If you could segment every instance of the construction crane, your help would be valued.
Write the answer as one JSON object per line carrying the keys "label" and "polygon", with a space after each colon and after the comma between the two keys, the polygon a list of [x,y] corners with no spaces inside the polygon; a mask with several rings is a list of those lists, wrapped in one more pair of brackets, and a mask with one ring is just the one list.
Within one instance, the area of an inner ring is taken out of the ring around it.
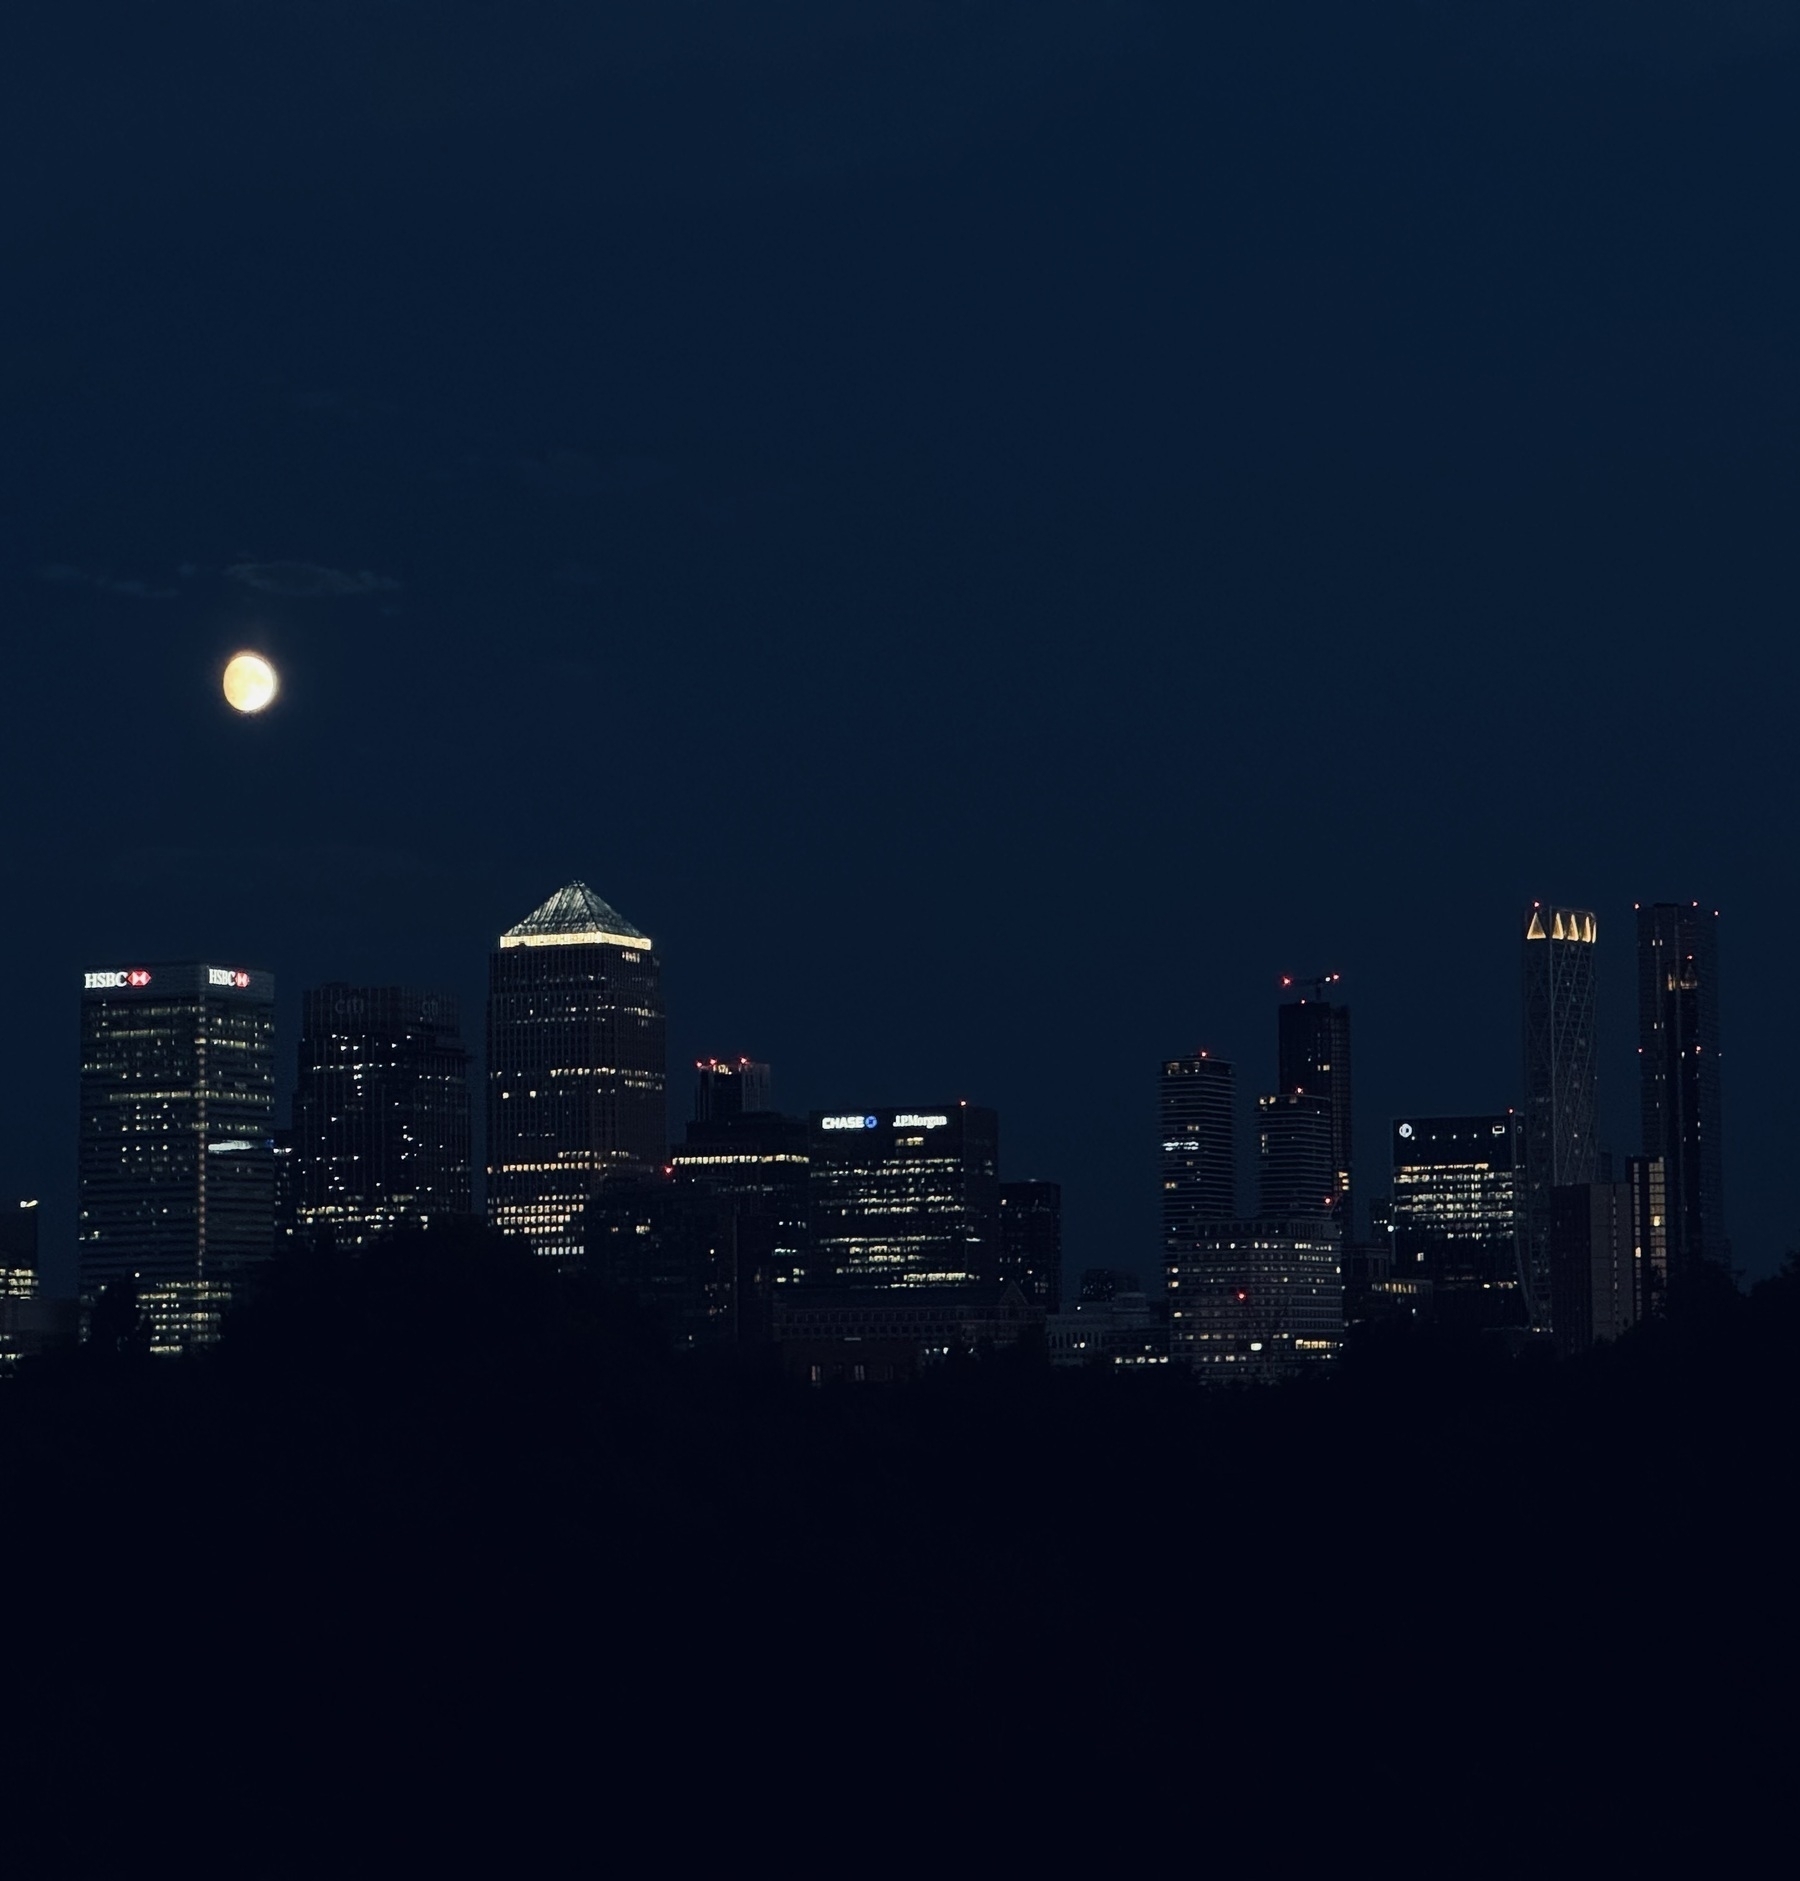
{"label": "construction crane", "polygon": [[1304,979],[1289,975],[1281,975],[1280,987],[1283,992],[1299,989],[1302,998],[1309,997],[1322,1001],[1326,997],[1327,989],[1341,983],[1343,975],[1337,971]]}

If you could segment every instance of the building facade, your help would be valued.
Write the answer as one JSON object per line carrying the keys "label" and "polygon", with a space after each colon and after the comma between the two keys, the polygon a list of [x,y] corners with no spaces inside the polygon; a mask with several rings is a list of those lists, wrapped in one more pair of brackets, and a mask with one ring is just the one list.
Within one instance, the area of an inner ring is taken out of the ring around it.
{"label": "building facade", "polygon": [[1557,1188],[1552,1195],[1552,1312],[1556,1349],[1565,1356],[1576,1356],[1598,1343],[1617,1339],[1637,1321],[1636,1239],[1631,1182],[1599,1181]]}
{"label": "building facade", "polygon": [[569,884],[500,938],[490,958],[487,1024],[487,1213],[490,1225],[523,1238],[541,1255],[572,1261],[581,1259],[587,1199],[608,1175],[654,1171],[664,1165],[667,1131],[665,1028],[659,964],[649,938],[579,882]]}
{"label": "building facade", "polygon": [[1532,903],[1521,918],[1524,1109],[1523,1113],[1526,1183],[1527,1281],[1534,1325],[1550,1325],[1550,1225],[1552,1188],[1589,1183],[1598,1177],[1595,973],[1597,925],[1593,912]]}
{"label": "building facade", "polygon": [[1303,1220],[1206,1223],[1198,1231],[1197,1244],[1170,1261],[1167,1272],[1170,1357],[1212,1383],[1270,1383],[1330,1367],[1342,1351],[1344,1303],[1340,1244],[1335,1223],[1318,1216]]}
{"label": "building facade", "polygon": [[1525,1283],[1525,1207],[1523,1150],[1519,1118],[1510,1113],[1405,1119],[1392,1126],[1391,1279],[1429,1287],[1431,1313],[1441,1324],[1464,1329],[1521,1326],[1531,1318]]}
{"label": "building facade", "polygon": [[607,1179],[586,1203],[583,1233],[586,1271],[605,1286],[628,1297],[657,1324],[676,1350],[730,1342],[737,1334],[738,1261],[736,1212],[728,1198],[706,1184],[671,1171],[620,1174]]}
{"label": "building facade", "polygon": [[1330,1217],[1342,1230],[1330,1100],[1291,1090],[1257,1099],[1257,1133],[1260,1218],[1275,1219],[1315,1215]]}
{"label": "building facade", "polygon": [[132,1283],[153,1326],[156,1349],[173,1349],[214,1336],[232,1289],[269,1257],[273,1236],[274,978],[261,970],[188,962],[109,967],[82,976],[78,1170],[78,1271],[81,1294],[90,1299],[109,1283]]}
{"label": "building facade", "polygon": [[38,1200],[27,1198],[9,1206],[0,1203],[0,1298],[35,1298],[38,1284],[40,1211]]}
{"label": "building facade", "polygon": [[278,1172],[278,1185],[291,1188],[295,1228],[304,1241],[329,1235],[340,1245],[361,1246],[403,1224],[426,1226],[471,1209],[471,1141],[469,1055],[461,1039],[453,995],[392,986],[363,987],[334,983],[304,992],[290,1162]]}
{"label": "building facade", "polygon": [[1029,1180],[1004,1182],[999,1185],[999,1211],[1002,1277],[1016,1284],[1027,1301],[1051,1315],[1060,1311],[1062,1296],[1062,1193],[1060,1183]]}
{"label": "building facade", "polygon": [[1234,1219],[1236,1209],[1234,1072],[1230,1063],[1204,1052],[1163,1062],[1159,1090],[1159,1157],[1163,1254],[1165,1265],[1199,1247],[1201,1234],[1208,1224]]}
{"label": "building facade", "polygon": [[730,1205],[735,1221],[736,1264],[734,1327],[741,1342],[771,1339],[776,1293],[806,1280],[810,1250],[810,1133],[807,1121],[767,1110],[697,1117],[687,1126],[685,1142],[670,1151],[670,1163],[678,1178],[706,1187]]}
{"label": "building facade", "polygon": [[810,1277],[818,1284],[853,1287],[973,1287],[996,1292],[1002,1285],[997,1113],[990,1108],[958,1104],[916,1109],[813,1114],[809,1134],[809,1172],[813,1249]]}
{"label": "building facade", "polygon": [[1668,1279],[1678,1289],[1708,1266],[1728,1273],[1730,1265],[1723,1206],[1718,959],[1718,914],[1694,904],[1660,903],[1636,908],[1642,1154],[1661,1161],[1666,1189]]}
{"label": "building facade", "polygon": [[[1278,1053],[1277,1090],[1324,1100],[1330,1120],[1332,1191],[1336,1198],[1333,1208],[1347,1246],[1354,1238],[1356,1194],[1353,1185],[1353,1117],[1351,1063],[1351,1019],[1349,1006],[1320,997],[1299,997],[1278,1006]],[[1319,989],[1336,982],[1337,974],[1318,983]]]}
{"label": "building facade", "polygon": [[694,1121],[704,1122],[743,1114],[768,1112],[772,1106],[772,1076],[769,1064],[742,1057],[735,1060],[708,1059],[695,1061]]}

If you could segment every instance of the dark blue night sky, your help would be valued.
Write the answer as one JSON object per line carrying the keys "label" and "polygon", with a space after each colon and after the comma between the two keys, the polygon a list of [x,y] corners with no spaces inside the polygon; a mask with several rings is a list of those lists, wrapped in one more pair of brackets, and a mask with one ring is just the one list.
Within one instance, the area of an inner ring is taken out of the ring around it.
{"label": "dark blue night sky", "polygon": [[[1198,5],[669,0],[654,6],[295,3],[39,10],[7,60],[1,571],[8,663],[1,755],[8,1053],[0,1090],[0,1189],[44,1196],[51,1276],[72,1274],[77,970],[99,961],[205,956],[274,968],[286,995],[325,977],[426,980],[459,988],[473,1040],[492,937],[574,876],[654,936],[664,960],[678,1103],[697,1053],[768,1057],[784,1108],[978,1099],[1000,1107],[1006,1172],[1065,1182],[1070,1263],[1155,1267],[1154,1079],[1159,1058],[1203,1045],[1238,1061],[1242,1102],[1273,1079],[1276,976],[1340,968],[1355,1015],[1362,1191],[1380,1189],[1387,1119],[1516,1101],[1518,909],[1535,895],[1599,912],[1606,1140],[1637,1149],[1631,904],[1697,897],[1722,909],[1727,1213],[1740,1266],[1767,1272],[1795,1238],[1789,1152],[1800,1109],[1779,1027],[1800,903],[1790,858],[1799,302],[1800,10],[1789,4],[1528,4]],[[217,668],[245,643],[272,653],[286,689],[264,720],[223,710]]]}

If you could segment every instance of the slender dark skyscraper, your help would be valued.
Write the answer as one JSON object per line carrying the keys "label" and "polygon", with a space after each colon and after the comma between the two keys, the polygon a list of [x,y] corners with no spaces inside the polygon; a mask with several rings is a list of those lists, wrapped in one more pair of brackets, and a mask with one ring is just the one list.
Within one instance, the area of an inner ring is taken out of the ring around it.
{"label": "slender dark skyscraper", "polygon": [[1027,1300],[1053,1314],[1062,1308],[1062,1190],[1057,1182],[1026,1180],[1001,1182],[999,1192],[1002,1277],[1017,1283]]}
{"label": "slender dark skyscraper", "polygon": [[1591,1183],[1598,1174],[1595,1021],[1595,960],[1597,925],[1593,912],[1532,904],[1521,918],[1527,1250],[1533,1324],[1549,1326],[1551,1313],[1551,1192],[1555,1187]]}
{"label": "slender dark skyscraper", "polygon": [[1233,1065],[1203,1052],[1162,1063],[1159,1103],[1162,1240],[1165,1264],[1199,1247],[1203,1224],[1234,1219],[1236,1207]]}
{"label": "slender dark skyscraper", "polygon": [[[1350,1007],[1317,996],[1292,998],[1278,1007],[1278,1091],[1323,1099],[1329,1106],[1333,1189],[1338,1198],[1335,1209],[1347,1245],[1354,1237],[1355,1193],[1353,1186],[1353,1129]],[[1333,974],[1313,983],[1315,995],[1337,982],[1340,976]]]}
{"label": "slender dark skyscraper", "polygon": [[1692,904],[1638,905],[1637,924],[1641,1099],[1643,1154],[1662,1161],[1666,1209],[1666,1241],[1670,1283],[1678,1289],[1706,1263],[1729,1270],[1723,1215],[1717,912]]}
{"label": "slender dark skyscraper", "polygon": [[233,1280],[270,1256],[273,1233],[274,981],[270,973],[231,966],[150,963],[88,971],[82,982],[78,1250],[80,1289],[87,1296],[113,1281],[134,1280],[156,1327],[155,1344],[169,1350],[215,1332]]}
{"label": "slender dark skyscraper", "polygon": [[1269,1221],[1311,1216],[1336,1218],[1337,1195],[1331,1105],[1327,1099],[1298,1092],[1286,1091],[1258,1098],[1259,1217]]}
{"label": "slender dark skyscraper", "polygon": [[305,1237],[329,1231],[341,1245],[358,1245],[406,1222],[423,1224],[471,1209],[469,1056],[460,1037],[454,996],[400,987],[361,987],[333,983],[303,994],[290,1178],[297,1227]]}
{"label": "slender dark skyscraper", "polygon": [[666,1143],[665,1027],[659,968],[651,940],[581,883],[571,883],[503,935],[491,957],[487,1029],[487,1214],[492,1225],[523,1237],[541,1254],[570,1260],[583,1254],[586,1200],[608,1174],[649,1171],[663,1165]]}

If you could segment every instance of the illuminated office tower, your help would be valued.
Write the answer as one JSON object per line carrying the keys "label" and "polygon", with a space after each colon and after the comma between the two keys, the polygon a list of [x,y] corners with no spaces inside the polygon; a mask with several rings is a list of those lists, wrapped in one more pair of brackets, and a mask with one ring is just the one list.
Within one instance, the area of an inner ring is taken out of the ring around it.
{"label": "illuminated office tower", "polygon": [[1337,1223],[1337,1193],[1331,1105],[1327,1099],[1296,1092],[1282,1092],[1257,1098],[1257,1121],[1260,1219],[1274,1220],[1305,1216],[1331,1217]]}
{"label": "illuminated office tower", "polygon": [[277,1172],[291,1182],[296,1230],[305,1241],[328,1235],[340,1245],[361,1245],[404,1223],[427,1226],[471,1207],[469,1056],[461,1041],[453,995],[391,986],[364,987],[333,983],[303,993],[291,1167]]}
{"label": "illuminated office tower", "polygon": [[1402,1284],[1429,1284],[1434,1317],[1447,1326],[1469,1329],[1523,1325],[1530,1318],[1524,1290],[1524,1177],[1521,1130],[1511,1112],[1473,1116],[1415,1117],[1394,1124],[1392,1142],[1391,1279]]}
{"label": "illuminated office tower", "polygon": [[1159,1109],[1162,1242],[1165,1263],[1197,1245],[1201,1227],[1207,1222],[1233,1219],[1236,1207],[1233,1067],[1201,1051],[1194,1056],[1163,1062],[1160,1081]]}
{"label": "illuminated office tower", "polygon": [[1527,1280],[1533,1323],[1547,1328],[1551,1319],[1551,1189],[1595,1181],[1598,1172],[1595,1022],[1595,961],[1597,926],[1593,912],[1532,904],[1521,917],[1524,1084],[1523,1120],[1526,1176]]}
{"label": "illuminated office tower", "polygon": [[1717,913],[1694,903],[1637,907],[1640,1066],[1643,1155],[1662,1162],[1666,1194],[1668,1280],[1678,1290],[1708,1265],[1728,1272],[1729,1260],[1723,1221]]}
{"label": "illuminated office tower", "polygon": [[490,959],[487,1025],[487,1214],[492,1226],[521,1236],[541,1255],[577,1260],[583,1251],[583,1222],[588,1197],[609,1174],[628,1174],[662,1167],[666,1143],[664,1018],[659,967],[651,940],[581,883],[571,883],[501,937]]}
{"label": "illuminated office tower", "polygon": [[1354,1238],[1353,1130],[1350,1008],[1318,995],[1341,979],[1333,974],[1311,983],[1313,996],[1297,996],[1278,1006],[1278,1063],[1276,1088],[1283,1093],[1298,1093],[1324,1100],[1329,1107],[1334,1210],[1347,1246]]}
{"label": "illuminated office tower", "polygon": [[856,1288],[954,1286],[999,1290],[1002,1285],[997,1112],[988,1108],[962,1104],[916,1110],[878,1110],[812,1115],[809,1152],[814,1276],[821,1284]]}
{"label": "illuminated office tower", "polygon": [[1192,1241],[1170,1256],[1166,1264],[1170,1361],[1188,1365],[1204,1380],[1215,1383],[1274,1382],[1328,1367],[1342,1352],[1344,1321],[1342,1251],[1335,1222],[1316,1216],[1288,1221],[1196,1221]]}
{"label": "illuminated office tower", "polygon": [[173,1350],[214,1336],[233,1285],[270,1256],[273,1228],[274,980],[266,971],[192,963],[150,964],[87,971],[81,989],[78,1264],[80,1290],[90,1298],[110,1282],[135,1282],[157,1349]]}

